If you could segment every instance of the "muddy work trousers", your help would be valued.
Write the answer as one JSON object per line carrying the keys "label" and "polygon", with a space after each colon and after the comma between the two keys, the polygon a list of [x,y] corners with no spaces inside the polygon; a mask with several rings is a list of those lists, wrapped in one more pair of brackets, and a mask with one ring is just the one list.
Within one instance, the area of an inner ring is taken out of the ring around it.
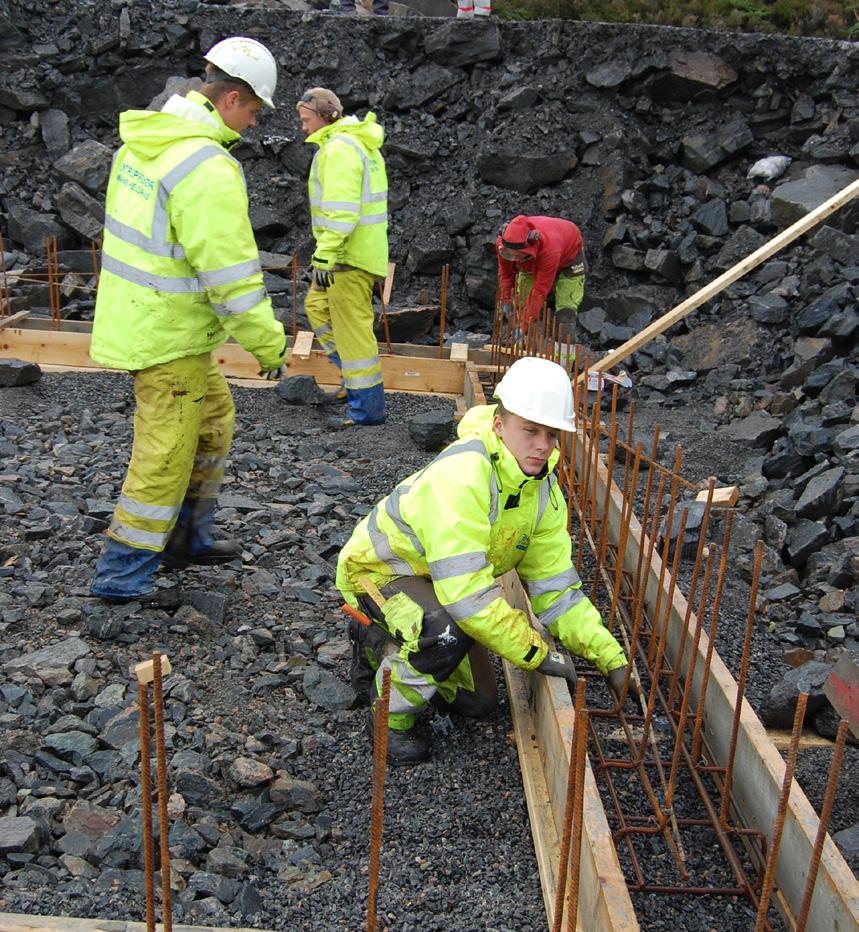
{"label": "muddy work trousers", "polygon": [[191,526],[194,550],[202,550],[211,545],[210,533],[213,513],[233,433],[235,410],[229,387],[211,353],[177,359],[133,374],[136,407],[131,459],[109,530],[107,544],[98,562],[91,590],[99,596],[128,596],[150,592],[162,553],[177,521]]}
{"label": "muddy work trousers", "polygon": [[439,603],[430,580],[423,578],[400,578],[381,590],[387,599],[401,591],[425,610],[419,636],[406,642],[399,632],[390,630],[382,611],[367,595],[359,598],[362,609],[387,635],[389,646],[378,651],[378,639],[370,632],[369,641],[376,641],[377,668],[374,695],[379,695],[385,668],[391,670],[391,688],[388,725],[395,730],[409,730],[414,724],[417,713],[432,700],[438,706],[467,716],[480,717],[490,714],[497,706],[497,687],[494,667],[487,650],[462,631]]}

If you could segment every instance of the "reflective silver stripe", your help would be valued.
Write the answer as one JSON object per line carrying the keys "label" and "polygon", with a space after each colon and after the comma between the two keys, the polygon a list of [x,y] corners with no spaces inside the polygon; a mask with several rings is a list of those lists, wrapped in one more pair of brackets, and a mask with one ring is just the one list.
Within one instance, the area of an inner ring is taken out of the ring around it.
{"label": "reflective silver stripe", "polygon": [[414,572],[409,565],[393,551],[386,534],[379,529],[377,521],[378,505],[370,513],[368,521],[368,533],[373,547],[379,560],[387,566],[393,575],[413,576]]}
{"label": "reflective silver stripe", "polygon": [[495,583],[486,588],[463,598],[454,603],[444,605],[445,609],[455,621],[459,622],[468,619],[482,610],[498,599],[503,599],[503,590]]}
{"label": "reflective silver stripe", "polygon": [[108,255],[102,255],[102,270],[110,272],[118,277],[148,289],[170,293],[200,293],[203,289],[197,278],[159,276],[151,272],[139,269]]}
{"label": "reflective silver stripe", "polygon": [[551,592],[561,592],[573,586],[580,585],[582,581],[573,567],[552,577],[535,580],[524,580],[529,596],[533,598]]}
{"label": "reflective silver stripe", "polygon": [[489,519],[490,525],[494,525],[499,516],[499,491],[496,476],[493,470],[490,476],[490,506]]}
{"label": "reflective silver stripe", "polygon": [[387,222],[388,218],[387,212],[380,214],[374,214],[361,216],[357,223],[360,225],[366,225]]}
{"label": "reflective silver stripe", "polygon": [[541,483],[539,497],[537,517],[535,523],[535,529],[539,524],[549,502],[553,487],[556,480],[554,474],[549,474],[545,481]]}
{"label": "reflective silver stripe", "polygon": [[[408,537],[415,551],[423,557],[425,554],[425,549],[409,524],[403,519],[400,509],[400,498],[410,491],[411,486],[398,485],[387,498],[385,508],[387,515],[401,533]],[[347,378],[347,387],[349,383]]]}
{"label": "reflective silver stripe", "polygon": [[259,258],[255,258],[231,266],[209,271],[197,271],[197,277],[205,287],[214,287],[233,283],[262,272]]}
{"label": "reflective silver stripe", "polygon": [[342,210],[351,211],[356,213],[360,212],[361,206],[360,202],[336,201],[311,201],[311,205],[319,207],[322,210]]}
{"label": "reflective silver stripe", "polygon": [[122,494],[117,505],[127,513],[136,517],[154,520],[169,521],[177,515],[180,508],[179,504],[172,506],[153,505],[140,502]]}
{"label": "reflective silver stripe", "polygon": [[368,368],[372,366],[379,366],[379,355],[356,360],[350,360],[342,359],[342,368],[344,372],[354,370]]}
{"label": "reflective silver stripe", "polygon": [[333,220],[324,217],[314,216],[312,219],[312,225],[316,228],[348,233],[352,232],[357,223],[351,222]]}
{"label": "reflective silver stripe", "polygon": [[452,444],[440,453],[427,465],[431,466],[450,456],[468,452],[477,452],[481,454],[489,461],[489,455],[484,444],[481,440],[475,438],[465,441],[459,441]]}
{"label": "reflective silver stripe", "polygon": [[238,161],[219,145],[209,144],[195,151],[176,166],[162,178],[161,185],[169,195],[178,184],[202,163],[210,158],[218,156],[226,158],[239,167]]}
{"label": "reflective silver stripe", "polygon": [[137,247],[151,255],[176,259],[185,259],[184,249],[180,244],[163,241],[160,242],[138,230],[121,222],[110,214],[105,215],[105,229],[118,239],[124,242]]}
{"label": "reflective silver stripe", "polygon": [[384,191],[367,193],[364,199],[364,203],[371,202],[383,202],[387,200],[387,190]]}
{"label": "reflective silver stripe", "polygon": [[585,594],[579,589],[570,589],[565,592],[547,609],[536,616],[541,623],[547,628],[556,620],[577,604],[586,598]]}
{"label": "reflective silver stripe", "polygon": [[223,304],[211,302],[211,305],[216,314],[220,316],[232,316],[244,313],[255,307],[261,302],[266,299],[267,295],[265,288],[259,288],[247,294],[234,298],[230,299]]}
{"label": "reflective silver stripe", "polygon": [[168,532],[162,533],[157,533],[140,530],[127,525],[114,519],[111,524],[110,529],[113,533],[130,543],[153,548],[160,550],[164,548],[168,537]]}
{"label": "reflective silver stripe", "polygon": [[354,376],[344,375],[343,380],[344,384],[349,388],[354,390],[374,387],[382,382],[382,376],[380,371],[372,374],[363,376]]}
{"label": "reflective silver stripe", "polygon": [[443,558],[429,563],[430,572],[434,581],[439,581],[466,574],[479,572],[490,565],[486,558],[485,552],[474,552]]}

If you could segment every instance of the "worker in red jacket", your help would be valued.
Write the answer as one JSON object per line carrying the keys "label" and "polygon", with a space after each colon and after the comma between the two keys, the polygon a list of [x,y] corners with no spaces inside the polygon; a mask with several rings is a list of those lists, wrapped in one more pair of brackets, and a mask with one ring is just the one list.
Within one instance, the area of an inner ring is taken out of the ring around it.
{"label": "worker in red jacket", "polygon": [[525,333],[529,324],[538,318],[540,311],[550,294],[554,292],[556,318],[558,325],[558,340],[564,344],[568,335],[575,344],[577,312],[584,295],[586,264],[581,232],[575,223],[556,217],[518,215],[503,227],[496,241],[500,282],[500,295],[505,315],[510,316],[515,309],[519,328]]}

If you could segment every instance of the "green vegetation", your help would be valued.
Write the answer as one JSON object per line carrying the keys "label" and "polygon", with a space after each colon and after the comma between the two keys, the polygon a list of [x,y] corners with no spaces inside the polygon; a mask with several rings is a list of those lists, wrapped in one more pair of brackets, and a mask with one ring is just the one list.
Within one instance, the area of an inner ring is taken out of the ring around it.
{"label": "green vegetation", "polygon": [[522,20],[553,18],[608,22],[645,23],[726,31],[759,32],[844,39],[859,39],[859,0],[495,0],[494,11],[501,19]]}

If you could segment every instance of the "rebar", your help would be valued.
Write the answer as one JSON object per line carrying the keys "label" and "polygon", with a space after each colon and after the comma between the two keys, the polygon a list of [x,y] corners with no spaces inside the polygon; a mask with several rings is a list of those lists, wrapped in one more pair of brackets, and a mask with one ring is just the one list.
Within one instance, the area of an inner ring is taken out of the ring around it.
{"label": "rebar", "polygon": [[841,720],[838,727],[833,755],[819,819],[818,828],[809,868],[802,902],[797,919],[796,932],[804,932],[806,927],[814,891],[823,848],[831,817],[843,761],[846,740],[849,727],[847,721]]}
{"label": "rebar", "polygon": [[445,264],[441,269],[440,300],[439,350],[438,357],[442,359],[444,351],[446,321],[447,299],[448,285],[449,265]]}
{"label": "rebar", "polygon": [[739,675],[737,681],[737,689],[730,741],[725,772],[720,820],[723,827],[727,826],[733,772],[746,679],[750,656],[751,642],[764,549],[764,541],[758,540],[756,546],[747,620],[743,643]]}
{"label": "rebar", "polygon": [[148,684],[138,682],[139,729],[141,760],[141,806],[143,826],[144,876],[146,919],[147,932],[155,932],[154,873],[151,768],[150,725],[149,713],[150,709]]}
{"label": "rebar", "polygon": [[388,732],[388,717],[390,697],[390,667],[383,669],[383,676],[381,694],[374,704],[374,740],[373,757],[370,850],[369,855],[368,898],[366,925],[366,932],[377,932],[376,903],[378,889],[384,806],[384,788],[387,758]]}
{"label": "rebar", "polygon": [[162,921],[164,932],[172,932],[172,913],[170,877],[169,826],[167,807],[166,751],[165,744],[162,668],[161,654],[155,650],[152,655],[153,665],[153,703],[155,727],[159,819],[160,843],[160,863],[162,898]]}
{"label": "rebar", "polygon": [[762,932],[767,922],[767,914],[774,881],[789,796],[795,770],[798,747],[805,715],[808,697],[808,693],[800,693],[795,713],[782,788],[777,810],[773,833],[769,848],[758,907],[755,928],[755,932]]}
{"label": "rebar", "polygon": [[567,911],[566,932],[576,932],[579,900],[582,835],[583,835],[583,809],[585,776],[587,764],[587,746],[589,727],[589,712],[583,705],[581,711],[577,712],[574,733],[575,739],[574,743],[576,767],[575,778],[575,795],[573,813],[572,846],[570,870],[570,883],[566,901]]}
{"label": "rebar", "polygon": [[580,677],[576,683],[575,700],[575,714],[573,731],[571,741],[562,835],[559,856],[552,932],[561,932],[565,895],[568,875],[570,871],[569,858],[574,815],[575,791],[577,783],[577,768],[578,764],[577,747],[577,740],[580,715],[584,708],[586,685],[585,677]]}

